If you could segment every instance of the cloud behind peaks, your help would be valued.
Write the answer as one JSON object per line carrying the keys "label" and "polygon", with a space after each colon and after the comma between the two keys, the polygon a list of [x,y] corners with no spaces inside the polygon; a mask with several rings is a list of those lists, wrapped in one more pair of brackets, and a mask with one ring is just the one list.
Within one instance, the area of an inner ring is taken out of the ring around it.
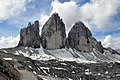
{"label": "cloud behind peaks", "polygon": [[75,22],[80,21],[80,20],[84,22],[86,26],[90,28],[91,30],[93,29],[103,31],[103,30],[106,31],[116,29],[119,27],[114,28],[116,27],[114,27],[115,25],[113,24],[116,24],[115,21],[112,21],[112,18],[117,15],[118,12],[119,14],[119,11],[118,11],[120,7],[120,0],[90,0],[90,1],[83,4],[79,3],[79,4],[74,0],[72,0],[68,2],[64,2],[62,3],[58,0],[54,0],[53,2],[52,0],[51,7],[52,7],[50,15],[46,15],[44,16],[49,16],[55,12],[59,13],[59,14],[65,23],[65,24],[67,28],[67,32]]}
{"label": "cloud behind peaks", "polygon": [[6,48],[13,47],[17,46],[20,38],[19,34],[18,36],[14,37],[13,36],[7,37],[2,36],[4,37],[0,37],[0,48]]}
{"label": "cloud behind peaks", "polygon": [[107,37],[106,35],[103,41],[104,48],[105,47],[111,47],[111,46],[113,42],[112,36],[111,35],[107,35]]}
{"label": "cloud behind peaks", "polygon": [[81,16],[84,21],[87,21],[85,22],[89,24],[92,23],[91,26],[95,26],[97,30],[98,29],[103,30],[107,28],[107,30],[113,28],[114,26],[112,20],[111,22],[112,17],[116,15],[118,12],[119,7],[120,9],[120,0],[90,0],[92,1],[88,2],[82,6],[80,8]]}
{"label": "cloud behind peaks", "polygon": [[74,24],[72,23],[79,21],[80,20],[80,16],[78,7],[76,3],[77,2],[71,1],[62,3],[57,0],[53,1],[51,5],[52,7],[52,12],[50,13],[58,12],[56,13],[60,13],[59,14],[65,23],[68,30],[71,26],[72,25]]}

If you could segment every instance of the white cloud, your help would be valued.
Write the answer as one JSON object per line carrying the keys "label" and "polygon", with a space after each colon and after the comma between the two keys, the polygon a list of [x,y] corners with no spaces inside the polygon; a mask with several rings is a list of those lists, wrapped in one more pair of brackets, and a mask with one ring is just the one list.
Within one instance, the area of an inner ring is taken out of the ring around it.
{"label": "white cloud", "polygon": [[116,35],[118,36],[114,35],[111,35],[113,36],[109,35],[105,36],[106,37],[102,40],[101,41],[104,47],[110,47],[114,49],[120,49],[120,40],[119,42],[120,38],[120,36],[119,38],[120,34]]}
{"label": "white cloud", "polygon": [[18,14],[22,11],[23,11],[27,10],[25,9],[25,5],[28,4],[26,3],[31,1],[29,0],[0,0],[0,20],[4,20],[10,18],[8,17],[14,16]]}
{"label": "white cloud", "polygon": [[118,9],[120,8],[120,0],[91,0],[91,1],[87,3],[80,7],[80,13],[83,20],[87,22],[85,23],[89,23],[91,26],[95,25],[97,29],[101,29],[103,30],[107,28],[107,30],[113,27],[113,22],[111,20],[112,17],[118,13]]}
{"label": "white cloud", "polygon": [[50,14],[50,15],[41,14],[40,23],[40,25],[41,23],[43,27],[44,24],[48,19],[54,12],[57,12],[63,20],[66,26],[67,30],[68,31],[75,22],[80,21],[80,19],[79,10],[77,5],[76,2],[73,1],[67,2],[62,3],[57,0],[54,0],[51,4],[52,10]]}
{"label": "white cloud", "polygon": [[44,25],[47,20],[48,20],[50,16],[44,14],[41,14],[40,18],[41,17],[39,21],[42,26]]}
{"label": "white cloud", "polygon": [[1,37],[0,40],[0,48],[6,48],[13,47],[17,46],[20,38],[19,35],[15,37],[9,36],[11,37]]}
{"label": "white cloud", "polygon": [[60,17],[63,18],[64,23],[65,22],[67,29],[71,28],[71,27],[75,22],[80,21],[80,15],[78,7],[76,3],[76,2],[73,1],[61,3],[60,2],[56,0],[57,1],[52,2],[51,7],[52,5],[52,10],[51,14],[55,12],[59,13]]}
{"label": "white cloud", "polygon": [[39,17],[41,17],[39,21],[40,25],[40,35],[41,33],[42,28],[45,23],[49,18],[50,16],[44,14],[40,14],[42,15]]}
{"label": "white cloud", "polygon": [[[77,5],[77,4],[74,0],[68,1],[70,2],[66,2],[62,3],[58,1],[60,0],[55,0],[51,3],[52,9],[52,10],[50,14],[50,15],[42,15],[42,19],[43,17],[44,16],[50,16],[51,14],[55,12],[59,13],[59,14],[65,23],[67,28],[67,32],[69,29],[74,23],[81,20],[82,21],[86,24],[85,25],[91,29],[102,30],[111,30],[115,29],[113,25],[116,24],[111,21],[112,17],[118,13],[118,9],[120,8],[120,0],[91,0],[91,1],[86,3],[81,6]],[[46,20],[45,17],[44,19]],[[41,18],[40,20],[42,20]]]}
{"label": "white cloud", "polygon": [[111,35],[105,36],[105,39],[103,41],[104,48],[105,47],[111,47],[112,43],[113,40]]}

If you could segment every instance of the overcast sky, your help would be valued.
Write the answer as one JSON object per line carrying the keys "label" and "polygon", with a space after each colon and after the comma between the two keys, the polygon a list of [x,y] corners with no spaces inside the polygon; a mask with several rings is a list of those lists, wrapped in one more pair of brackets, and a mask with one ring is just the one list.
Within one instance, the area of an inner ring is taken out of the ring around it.
{"label": "overcast sky", "polygon": [[102,41],[102,43],[105,47],[109,47],[109,46],[115,49],[116,49],[120,48],[120,6],[120,0],[0,0],[0,48],[7,47],[12,47],[18,44],[19,38],[19,33],[21,28],[26,27],[29,21],[32,22],[36,20],[39,20],[40,24],[40,28],[42,28],[42,26],[47,20],[50,16],[51,15],[55,12],[59,13],[59,14],[65,23],[67,32],[68,32],[73,24],[78,21],[82,21],[92,32],[94,37]]}

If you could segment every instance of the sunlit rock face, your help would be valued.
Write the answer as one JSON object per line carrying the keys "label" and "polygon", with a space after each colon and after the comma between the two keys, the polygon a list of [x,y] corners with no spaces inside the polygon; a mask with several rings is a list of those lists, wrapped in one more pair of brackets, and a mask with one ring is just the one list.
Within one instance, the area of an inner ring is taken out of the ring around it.
{"label": "sunlit rock face", "polygon": [[100,42],[98,42],[94,37],[93,39],[92,34],[90,30],[80,21],[76,23],[75,23],[68,34],[68,37],[66,43],[67,41],[67,46],[75,49],[82,52],[92,52],[94,47],[96,49],[99,50],[97,51],[103,52],[103,48]]}
{"label": "sunlit rock face", "polygon": [[18,46],[25,46],[29,47],[38,48],[40,47],[40,42],[39,29],[39,22],[37,21],[35,21],[34,24],[32,24],[29,22],[27,27],[22,29],[21,28],[20,35],[20,40]]}
{"label": "sunlit rock face", "polygon": [[59,15],[56,13],[54,13],[45,24],[42,29],[41,34],[41,43],[43,47],[44,48],[49,50],[60,49],[65,47],[66,34],[65,31],[65,25],[62,20],[63,19],[60,19]]}

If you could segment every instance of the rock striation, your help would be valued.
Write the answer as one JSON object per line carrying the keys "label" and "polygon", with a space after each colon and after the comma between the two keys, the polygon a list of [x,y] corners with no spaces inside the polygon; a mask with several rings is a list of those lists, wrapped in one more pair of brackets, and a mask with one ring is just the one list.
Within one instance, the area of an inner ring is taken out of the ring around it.
{"label": "rock striation", "polygon": [[66,43],[68,48],[69,47],[70,47],[79,51],[84,52],[92,52],[93,51],[93,47],[94,48],[103,53],[103,45],[102,47],[101,42],[98,42],[93,36],[92,38],[92,34],[90,30],[80,21],[74,24],[76,25],[73,26],[68,34],[68,37]]}
{"label": "rock striation", "polygon": [[66,35],[65,25],[62,20],[63,19],[60,19],[59,15],[56,13],[54,13],[45,24],[42,29],[41,34],[41,43],[43,47],[44,48],[48,50],[60,49],[65,47]]}
{"label": "rock striation", "polygon": [[22,29],[21,28],[20,35],[20,40],[18,46],[26,46],[35,48],[39,48],[40,46],[40,42],[39,29],[39,22],[37,21],[35,21],[34,24],[32,24],[29,22],[27,27]]}

